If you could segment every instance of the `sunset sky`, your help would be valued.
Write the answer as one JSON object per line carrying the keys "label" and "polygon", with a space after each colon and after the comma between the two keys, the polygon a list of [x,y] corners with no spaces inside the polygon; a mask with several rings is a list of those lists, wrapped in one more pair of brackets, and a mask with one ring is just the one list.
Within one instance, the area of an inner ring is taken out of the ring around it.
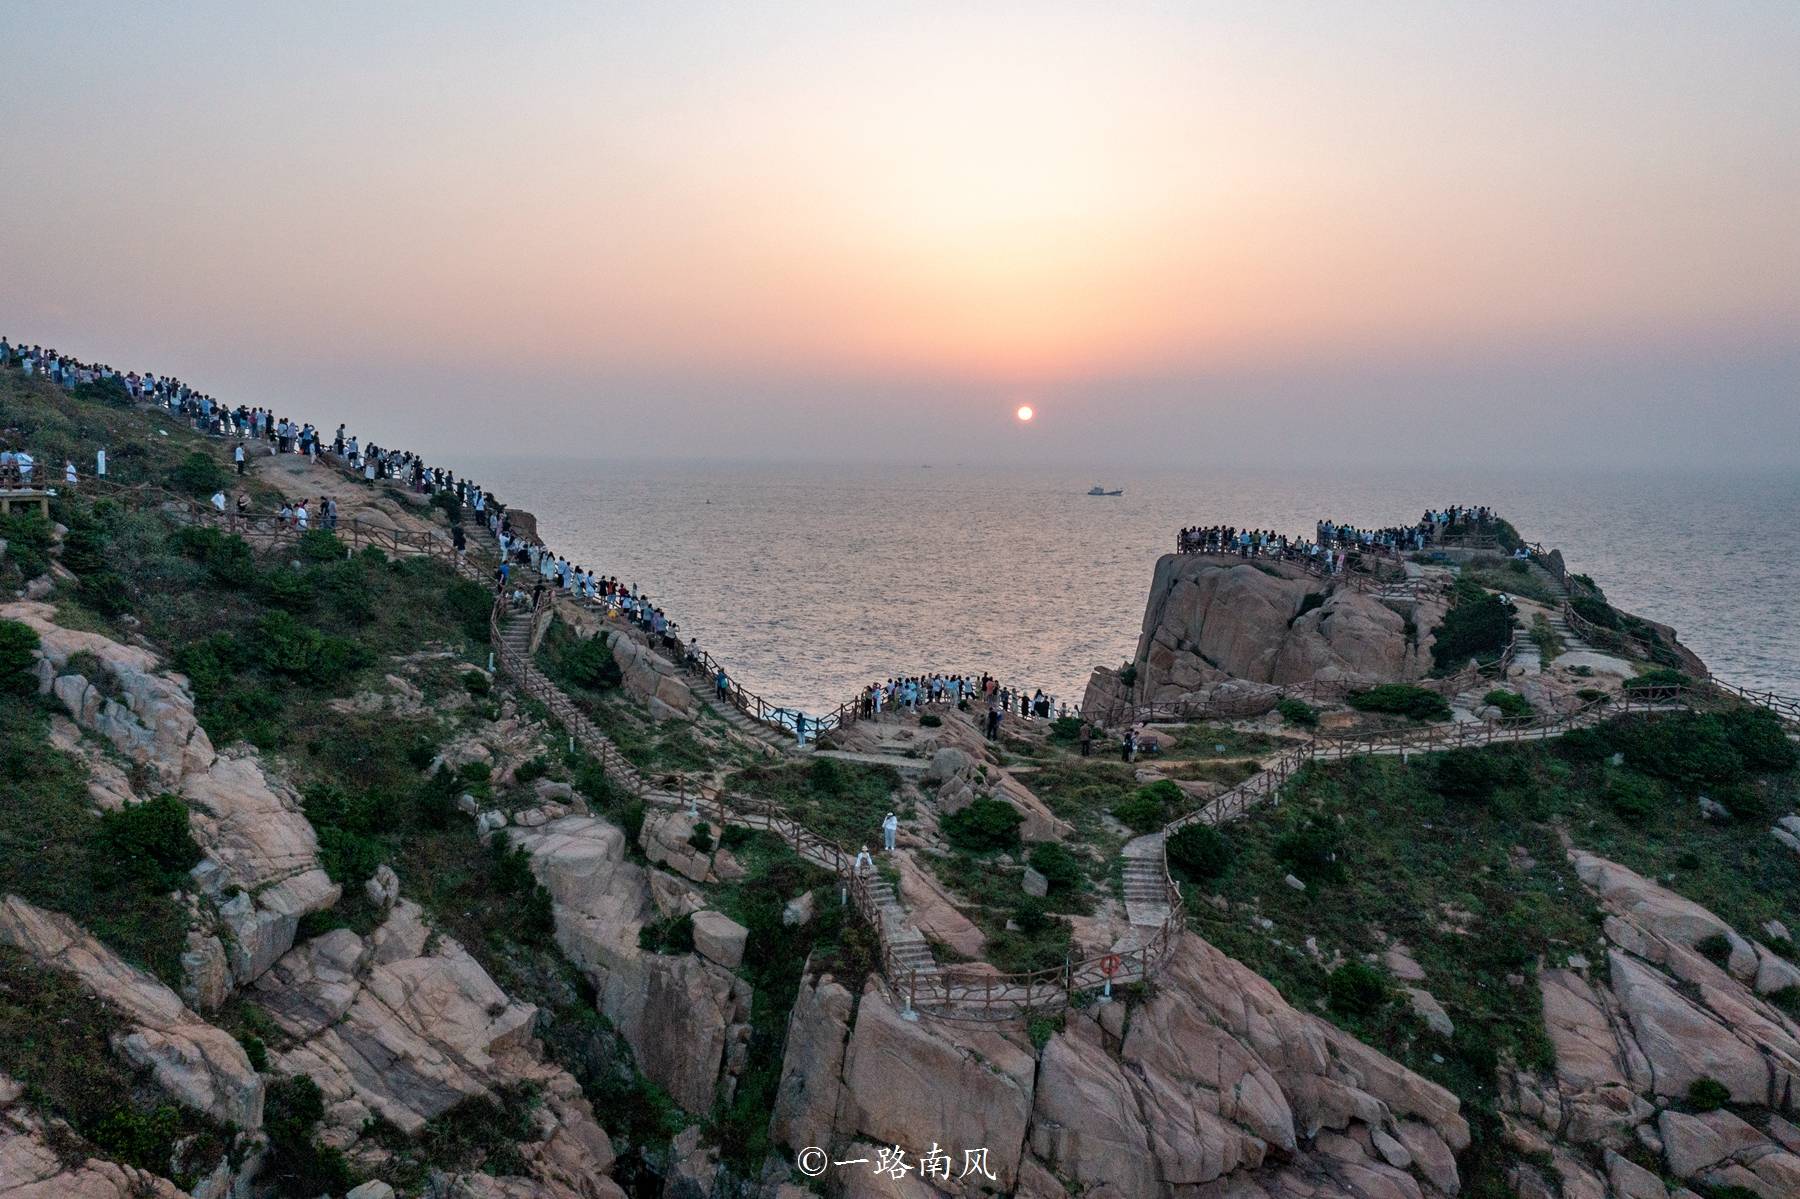
{"label": "sunset sky", "polygon": [[1800,3],[1644,3],[1101,5],[92,4],[0,2],[0,334],[181,376],[213,392],[434,453],[1083,462],[1377,458],[1450,463],[1800,462]]}

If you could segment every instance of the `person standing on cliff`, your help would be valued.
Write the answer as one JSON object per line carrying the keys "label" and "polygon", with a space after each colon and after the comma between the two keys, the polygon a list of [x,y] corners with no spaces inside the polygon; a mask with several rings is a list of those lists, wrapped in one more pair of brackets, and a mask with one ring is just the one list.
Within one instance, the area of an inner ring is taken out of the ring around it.
{"label": "person standing on cliff", "polygon": [[882,821],[882,828],[884,852],[893,853],[896,848],[898,821],[897,815],[891,810]]}
{"label": "person standing on cliff", "polygon": [[1087,721],[1083,721],[1081,725],[1079,747],[1080,756],[1086,758],[1091,756],[1094,733],[1093,725]]}

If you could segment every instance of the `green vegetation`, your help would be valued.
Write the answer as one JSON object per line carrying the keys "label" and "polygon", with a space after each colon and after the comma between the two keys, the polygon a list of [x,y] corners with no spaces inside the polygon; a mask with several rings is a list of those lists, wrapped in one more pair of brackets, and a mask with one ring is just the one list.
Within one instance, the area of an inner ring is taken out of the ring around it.
{"label": "green vegetation", "polygon": [[1491,591],[1523,597],[1549,606],[1559,606],[1562,598],[1553,585],[1534,570],[1529,562],[1519,559],[1505,559],[1484,555],[1478,557],[1461,571],[1460,577]]}
{"label": "green vegetation", "polygon": [[807,762],[790,762],[774,765],[759,762],[734,773],[726,780],[730,790],[778,804],[814,830],[853,850],[857,845],[876,841],[882,820],[891,809],[903,820],[912,817],[914,809],[898,800],[899,776],[893,769],[819,757]]}
{"label": "green vegetation", "polygon": [[1518,724],[1529,722],[1535,716],[1535,710],[1532,704],[1518,693],[1504,689],[1494,689],[1486,693],[1483,698],[1483,704],[1499,709],[1503,723]]}
{"label": "green vegetation", "polygon": [[1542,661],[1547,664],[1566,651],[1566,647],[1543,614],[1534,614],[1530,635],[1538,650]]}
{"label": "green vegetation", "polygon": [[1059,969],[1067,963],[1072,949],[1072,930],[1068,921],[1052,914],[1043,902],[1026,897],[1020,900],[1013,908],[1008,922],[1013,926],[990,931],[987,949],[987,960],[1003,972],[1024,972]]}
{"label": "green vegetation", "polygon": [[1452,591],[1452,606],[1434,631],[1432,653],[1435,669],[1440,673],[1454,673],[1472,659],[1483,662],[1497,661],[1510,642],[1515,619],[1512,607],[1495,594],[1490,593],[1468,578],[1459,578]]}
{"label": "green vegetation", "polygon": [[33,688],[34,682],[31,672],[35,663],[35,651],[39,645],[39,637],[33,628],[17,621],[0,619],[0,692],[24,693]]}
{"label": "green vegetation", "polygon": [[[1622,719],[1543,743],[1397,758],[1373,757],[1303,770],[1276,804],[1218,831],[1229,849],[1225,864],[1204,887],[1229,905],[1189,902],[1189,920],[1203,936],[1272,981],[1297,1008],[1326,1010],[1335,1022],[1461,1096],[1478,1136],[1464,1180],[1474,1194],[1497,1179],[1505,1164],[1495,1122],[1495,1068],[1502,1057],[1539,1069],[1552,1058],[1531,979],[1540,962],[1559,967],[1575,954],[1602,961],[1599,904],[1573,875],[1562,838],[1661,881],[1741,929],[1800,919],[1800,860],[1766,835],[1766,824],[1708,821],[1690,796],[1700,790],[1717,797],[1739,787],[1773,809],[1790,810],[1800,794],[1800,770],[1763,735],[1760,716],[1748,710]],[[1363,965],[1391,946],[1376,931],[1406,944],[1457,1028],[1448,1039],[1426,1029],[1379,969]],[[1299,892],[1282,881],[1290,871],[1308,884]],[[1729,945],[1701,945],[1701,952],[1729,953]],[[1748,759],[1732,743],[1757,746]],[[1694,721],[1717,725],[1697,734]]]}
{"label": "green vegetation", "polygon": [[1201,884],[1209,883],[1224,875],[1231,862],[1234,851],[1226,836],[1215,827],[1197,822],[1185,826],[1169,836],[1165,844],[1167,861],[1172,870],[1185,881]]}
{"label": "green vegetation", "polygon": [[265,1096],[264,1128],[269,1140],[269,1151],[259,1179],[289,1199],[309,1199],[322,1193],[337,1194],[354,1186],[358,1180],[341,1152],[319,1146],[313,1135],[324,1114],[323,1095],[310,1077],[298,1074],[270,1081]]}
{"label": "green vegetation", "polygon": [[[186,918],[169,894],[192,849],[191,839],[183,846],[168,816],[179,801],[158,800],[102,821],[91,815],[85,764],[49,745],[49,701],[0,691],[0,795],[7,797],[0,805],[0,894],[16,893],[32,903],[70,915],[128,960],[151,970],[166,982],[178,984]],[[178,834],[186,835],[184,814]]]}
{"label": "green vegetation", "polygon": [[1447,701],[1438,693],[1427,689],[1405,684],[1383,684],[1367,690],[1353,693],[1346,699],[1349,706],[1360,711],[1398,715],[1421,721],[1434,722],[1449,720],[1452,714]]}
{"label": "green vegetation", "polygon": [[226,469],[214,455],[204,450],[196,450],[185,457],[172,473],[171,482],[175,488],[197,497],[208,497],[225,487],[231,479]]}
{"label": "green vegetation", "polygon": [[[187,1189],[212,1169],[225,1154],[229,1131],[196,1114],[165,1102],[146,1071],[136,1071],[110,1045],[127,1028],[127,1019],[111,1005],[84,991],[70,975],[43,968],[21,951],[0,946],[0,1071],[26,1086],[26,1101],[43,1113],[64,1119],[108,1157],[171,1177]],[[177,1164],[177,1144],[186,1141]]]}
{"label": "green vegetation", "polygon": [[1086,871],[1079,859],[1061,844],[1046,842],[1034,846],[1027,856],[1028,863],[1046,879],[1050,894],[1059,895],[1080,890],[1086,883]]}
{"label": "green vegetation", "polygon": [[613,691],[622,685],[623,675],[610,649],[611,634],[601,633],[589,638],[578,638],[559,621],[553,624],[540,650],[539,660],[545,672],[566,689],[594,697]]}
{"label": "green vegetation", "polygon": [[953,847],[975,853],[1016,849],[1019,844],[1019,830],[1024,818],[1010,803],[986,797],[978,797],[962,810],[942,817],[939,822],[940,829]]}
{"label": "green vegetation", "polygon": [[1301,728],[1312,728],[1317,726],[1319,717],[1317,709],[1301,700],[1290,697],[1284,697],[1277,702],[1276,711],[1287,724]]}
{"label": "green vegetation", "polygon": [[1717,1110],[1730,1102],[1730,1090],[1722,1083],[1707,1076],[1693,1081],[1687,1090],[1687,1101],[1692,1110],[1703,1113]]}
{"label": "green vegetation", "polygon": [[37,577],[49,569],[53,536],[51,524],[36,512],[13,512],[0,517],[0,539],[7,543],[6,553],[0,560],[0,567],[18,583]]}

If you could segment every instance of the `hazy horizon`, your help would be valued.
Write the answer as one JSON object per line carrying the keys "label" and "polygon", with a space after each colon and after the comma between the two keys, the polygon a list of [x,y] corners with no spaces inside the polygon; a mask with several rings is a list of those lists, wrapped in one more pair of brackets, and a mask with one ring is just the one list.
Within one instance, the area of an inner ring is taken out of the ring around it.
{"label": "hazy horizon", "polygon": [[0,88],[0,333],[128,368],[173,372],[227,401],[260,404],[446,461],[493,453],[649,460],[952,462],[1093,467],[1293,463],[1501,467],[1800,466],[1800,5],[1750,2],[1694,8],[1629,4],[1274,6],[839,6],[311,5],[293,9],[13,3],[0,9],[13,36]]}

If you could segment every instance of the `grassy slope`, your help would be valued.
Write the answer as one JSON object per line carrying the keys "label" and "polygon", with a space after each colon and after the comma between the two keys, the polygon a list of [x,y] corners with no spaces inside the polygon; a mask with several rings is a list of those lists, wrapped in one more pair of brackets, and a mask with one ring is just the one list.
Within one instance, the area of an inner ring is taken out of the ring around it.
{"label": "grassy slope", "polygon": [[[1319,1012],[1461,1096],[1474,1119],[1480,1140],[1469,1163],[1472,1193],[1498,1193],[1500,1154],[1492,1134],[1495,1064],[1503,1058],[1537,1068],[1552,1062],[1533,977],[1540,962],[1562,966],[1576,952],[1599,962],[1601,913],[1566,861],[1562,838],[1658,879],[1757,937],[1765,919],[1800,920],[1800,860],[1767,835],[1767,818],[1722,824],[1700,818],[1697,801],[1683,789],[1605,760],[1617,728],[1581,748],[1503,748],[1480,751],[1499,783],[1486,794],[1447,794],[1433,759],[1366,759],[1304,773],[1279,806],[1263,809],[1225,830],[1235,859],[1222,878],[1190,893],[1194,930],[1274,982],[1293,1004]],[[1369,1013],[1332,1007],[1326,963],[1380,952],[1378,930],[1408,945],[1428,976],[1424,983],[1457,1024],[1452,1039],[1431,1034],[1398,995]],[[1792,771],[1762,779],[1757,785],[1770,805],[1793,807],[1800,777]],[[1322,829],[1342,871],[1313,866],[1295,835]],[[1310,878],[1303,893],[1283,881],[1296,869]],[[1648,813],[1623,796],[1653,796]]]}

